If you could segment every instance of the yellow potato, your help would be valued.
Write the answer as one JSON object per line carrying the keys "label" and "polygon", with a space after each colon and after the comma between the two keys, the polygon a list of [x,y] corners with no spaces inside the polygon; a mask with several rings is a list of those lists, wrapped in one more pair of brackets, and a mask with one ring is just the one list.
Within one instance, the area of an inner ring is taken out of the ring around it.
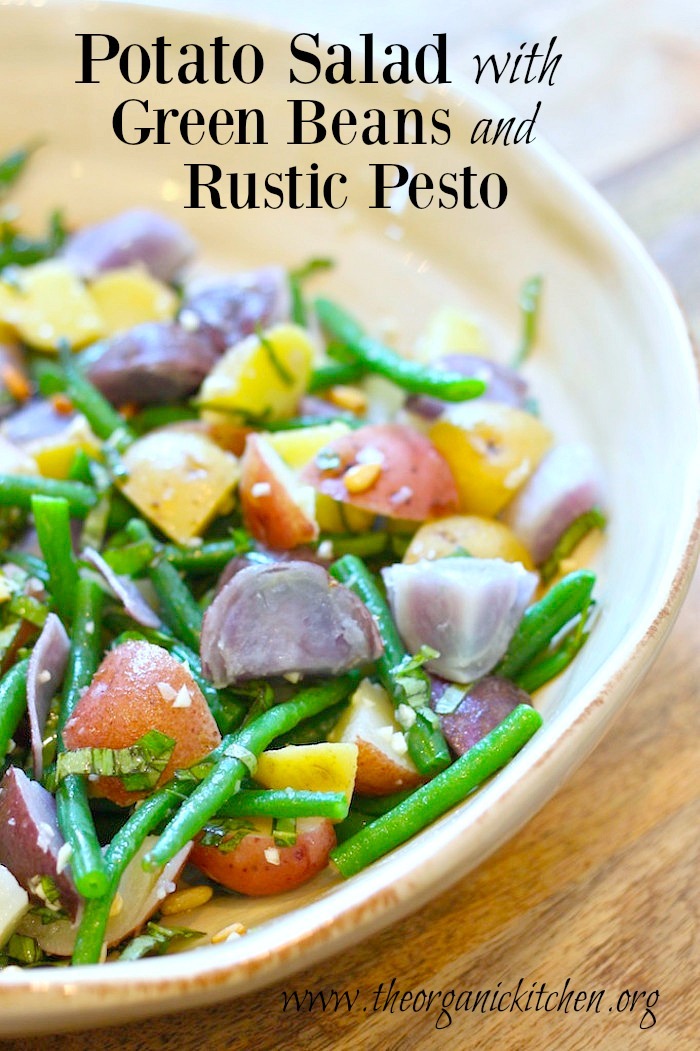
{"label": "yellow potato", "polygon": [[475,319],[466,313],[449,307],[443,307],[434,313],[430,319],[425,331],[418,342],[419,356],[426,360],[432,360],[450,353],[465,353],[489,357],[489,348],[484,335]]}
{"label": "yellow potato", "polygon": [[175,314],[178,303],[175,293],[166,285],[154,278],[140,265],[106,272],[90,284],[89,290],[103,319],[105,334],[110,336],[144,322],[170,320]]}
{"label": "yellow potato", "polygon": [[357,745],[349,743],[320,743],[312,745],[293,745],[265,752],[259,757],[255,780],[265,788],[274,789],[291,789],[323,792],[343,792],[350,801],[354,788],[358,756]]}
{"label": "yellow potato", "polygon": [[99,309],[87,288],[69,267],[58,260],[51,260],[12,271],[12,280],[0,280],[0,322],[13,328],[22,339],[31,346],[48,351],[56,351],[63,340],[73,349],[77,349],[104,335],[105,329]]}
{"label": "yellow potato", "polygon": [[227,351],[206,378],[200,390],[199,399],[208,409],[203,413],[204,419],[216,421],[221,418],[221,414],[210,410],[218,408],[225,410],[229,419],[238,412],[242,423],[247,417],[275,420],[291,416],[295,413],[299,399],[306,389],[312,366],[315,349],[306,332],[293,324],[281,324],[265,331],[262,337],[251,335]]}
{"label": "yellow potato", "polygon": [[340,420],[332,423],[271,433],[265,437],[289,467],[298,471],[311,461],[321,449],[338,438],[349,432],[350,427]]}
{"label": "yellow potato", "polygon": [[76,452],[81,448],[88,456],[99,457],[100,444],[92,432],[85,418],[78,414],[60,434],[34,440],[26,445],[26,450],[33,455],[41,475],[48,478],[67,479]]}
{"label": "yellow potato", "polygon": [[202,533],[215,515],[227,509],[240,473],[237,459],[200,434],[184,431],[163,429],[149,434],[130,445],[122,459],[128,475],[120,486],[128,499],[152,522],[176,542],[183,543]]}
{"label": "yellow potato", "polygon": [[423,559],[431,560],[449,556],[461,547],[471,556],[478,558],[498,558],[511,562],[520,562],[530,571],[533,567],[532,558],[523,544],[503,522],[475,515],[455,515],[427,523],[416,532],[404,556],[403,563],[413,563]]}
{"label": "yellow potato", "polygon": [[515,495],[528,479],[553,441],[552,434],[538,418],[522,410],[481,398],[450,408],[430,429],[430,438],[451,468],[459,492],[460,510],[486,516],[496,516]]}

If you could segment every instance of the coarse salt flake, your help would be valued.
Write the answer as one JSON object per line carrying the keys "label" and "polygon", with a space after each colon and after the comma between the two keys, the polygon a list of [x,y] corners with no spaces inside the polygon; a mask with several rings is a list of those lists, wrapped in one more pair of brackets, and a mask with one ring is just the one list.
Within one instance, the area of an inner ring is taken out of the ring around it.
{"label": "coarse salt flake", "polygon": [[70,860],[73,852],[72,844],[65,842],[58,851],[56,862],[56,872],[59,876],[64,871]]}
{"label": "coarse salt flake", "polygon": [[324,540],[319,545],[317,549],[317,553],[320,558],[324,560],[332,560],[334,556],[333,549],[333,544],[331,540]]}
{"label": "coarse salt flake", "polygon": [[395,732],[392,736],[391,741],[391,749],[398,755],[404,755],[407,753],[408,747],[403,733],[399,732]]}
{"label": "coarse salt flake", "polygon": [[257,482],[252,485],[251,490],[251,495],[256,498],[267,496],[271,494],[271,486],[269,482]]}
{"label": "coarse salt flake", "polygon": [[277,866],[281,864],[280,854],[278,848],[274,847],[269,847],[264,850],[264,856],[268,863]]}
{"label": "coarse salt flake", "polygon": [[410,486],[404,485],[394,492],[389,498],[391,503],[395,505],[399,505],[407,502],[413,497],[413,491]]}
{"label": "coarse salt flake", "polygon": [[171,702],[175,700],[178,695],[177,692],[172,685],[166,682],[158,682],[156,685],[161,697],[167,702]]}
{"label": "coarse salt flake", "polygon": [[187,686],[183,684],[183,685],[178,692],[173,702],[172,707],[175,708],[186,708],[191,706],[192,702],[192,698]]}
{"label": "coarse salt flake", "polygon": [[45,668],[44,670],[40,671],[37,677],[37,681],[41,684],[48,683],[51,679],[51,672]]}

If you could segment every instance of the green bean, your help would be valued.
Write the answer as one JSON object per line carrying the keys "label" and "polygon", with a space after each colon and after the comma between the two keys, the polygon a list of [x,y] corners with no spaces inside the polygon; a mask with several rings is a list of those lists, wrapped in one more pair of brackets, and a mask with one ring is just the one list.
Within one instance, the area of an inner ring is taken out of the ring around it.
{"label": "green bean", "polygon": [[49,573],[45,562],[39,557],[27,552],[11,549],[3,554],[4,561],[17,565],[30,575],[35,577],[43,583],[47,585],[49,581]]}
{"label": "green bean", "polygon": [[167,544],[163,549],[163,556],[172,566],[190,573],[207,574],[221,571],[233,558],[244,553],[252,548],[252,539],[248,548],[236,538],[200,544],[198,547],[182,548]]}
{"label": "green bean", "polygon": [[518,705],[504,721],[435,778],[415,791],[392,810],[379,817],[332,851],[331,858],[342,875],[346,878],[356,873],[417,833],[459,802],[505,764],[519,751],[542,724],[542,718],[536,710],[526,705]]}
{"label": "green bean", "polygon": [[154,545],[149,541],[144,540],[132,543],[119,547],[109,547],[102,551],[103,558],[118,575],[137,576],[146,570],[154,556]]}
{"label": "green bean", "polygon": [[355,383],[363,378],[367,371],[363,363],[356,362],[342,363],[338,362],[319,366],[313,370],[307,388],[310,394],[316,393],[337,385],[350,384]]}
{"label": "green bean", "polygon": [[195,408],[185,405],[153,405],[145,408],[138,412],[131,421],[131,429],[138,434],[143,434],[153,429],[179,422],[199,419],[199,414]]}
{"label": "green bean", "polygon": [[332,260],[324,258],[310,259],[306,264],[289,273],[289,284],[292,302],[291,316],[294,323],[303,327],[307,325],[307,310],[302,290],[303,284],[308,278],[318,272],[332,268],[334,264]]}
{"label": "green bean", "polygon": [[134,437],[123,418],[80,370],[69,351],[64,350],[61,359],[66,379],[66,392],[74,406],[82,412],[96,436],[104,441],[113,437],[116,447],[123,449]]}
{"label": "green bean", "polygon": [[78,568],[73,554],[69,507],[67,499],[36,494],[32,499],[32,511],[39,542],[49,573],[49,584],[54,606],[59,616],[64,622],[69,622],[72,617],[78,580]]}
{"label": "green bean", "polygon": [[543,650],[566,624],[588,607],[595,582],[595,574],[587,570],[581,570],[570,574],[552,586],[545,596],[526,611],[512,638],[505,656],[492,673],[512,680]]}
{"label": "green bean", "polygon": [[[105,864],[107,872],[107,881],[101,896],[91,898],[85,901],[72,956],[72,964],[86,964],[97,963],[100,959],[111,907],[124,871],[147,837],[166,817],[174,805],[180,801],[187,787],[177,791],[172,781],[142,802],[117,832],[105,852]],[[193,780],[191,790],[196,785]]]}
{"label": "green bean", "polygon": [[306,745],[327,742],[328,736],[339,720],[340,716],[347,706],[347,699],[325,710],[318,715],[301,723],[288,733],[281,736],[277,742],[282,745]]}
{"label": "green bean", "polygon": [[19,723],[26,710],[26,688],[29,659],[26,658],[13,666],[5,675],[0,682],[0,763],[1,765],[8,751],[12,739]]}
{"label": "green bean", "polygon": [[[106,890],[108,881],[105,865],[88,802],[86,779],[78,775],[69,775],[59,785],[56,794],[58,823],[64,838],[72,846],[71,865],[74,880],[79,893],[86,898],[100,897]],[[64,750],[63,730],[74,711],[83,692],[92,679],[101,655],[101,618],[103,594],[98,585],[89,579],[80,578],[76,590],[71,650],[64,686],[58,724],[58,750]]]}
{"label": "green bean", "polygon": [[406,391],[433,395],[447,401],[460,402],[483,394],[485,387],[483,380],[467,378],[458,373],[432,368],[402,357],[391,349],[364,334],[355,321],[340,308],[328,300],[319,299],[314,306],[322,326],[351,351],[356,361],[364,365],[367,370],[382,375]]}
{"label": "green bean", "polygon": [[167,649],[176,659],[187,665],[192,677],[204,696],[211,713],[223,735],[228,734],[239,726],[247,713],[247,705],[230,691],[225,689],[218,689],[203,675],[199,655],[163,628],[158,630],[142,628],[138,631],[127,630],[114,639],[113,647],[125,641],[143,640]]}
{"label": "green bean", "polygon": [[44,398],[48,398],[55,394],[64,392],[66,387],[65,376],[59,363],[54,359],[48,359],[44,357],[35,357],[31,364],[31,373],[40,395]]}
{"label": "green bean", "polygon": [[[176,568],[165,559],[161,557],[150,565],[148,573],[159,600],[162,616],[169,628],[193,650],[198,650],[202,621],[202,613],[187,586],[181,578]],[[133,541],[154,541],[145,522],[133,518],[127,526],[127,532]]]}
{"label": "green bean", "polygon": [[357,834],[375,819],[375,817],[355,809],[351,809],[343,820],[337,823],[334,828],[337,844],[341,844]]}
{"label": "green bean", "polygon": [[224,803],[212,820],[221,817],[243,817],[266,816],[281,818],[326,817],[335,821],[343,820],[347,815],[349,807],[347,797],[341,792],[321,792],[287,789],[270,790],[242,789]]}
{"label": "green bean", "polygon": [[36,476],[0,474],[0,506],[16,506],[30,511],[32,496],[43,495],[64,498],[68,501],[71,515],[83,519],[90,509],[96,505],[98,496],[94,489],[79,482],[59,480]]}
{"label": "green bean", "polygon": [[511,367],[517,368],[526,360],[530,353],[536,339],[538,315],[543,280],[539,274],[528,279],[522,286],[519,297],[519,303],[521,314],[521,323],[522,327],[520,343]]}
{"label": "green bean", "polygon": [[360,559],[353,555],[345,555],[330,567],[330,574],[354,591],[363,601],[374,618],[384,645],[384,652],[377,662],[377,669],[380,680],[395,705],[409,705],[415,712],[415,720],[405,733],[408,752],[420,773],[430,776],[445,768],[450,763],[450,754],[439,725],[439,721],[429,707],[430,687],[428,678],[420,668],[412,672],[412,681],[418,686],[419,700],[407,693],[403,670],[410,658],[400,638],[388,606],[376,585],[371,573]]}
{"label": "green bean", "polygon": [[370,532],[362,534],[322,534],[319,543],[330,542],[335,557],[340,557],[347,554],[351,554],[361,558],[370,558],[382,555],[389,547],[391,542],[389,534],[382,532]]}
{"label": "green bean", "polygon": [[606,522],[605,516],[599,508],[594,507],[575,519],[560,537],[554,549],[546,560],[540,567],[540,573],[542,581],[547,583],[557,574],[561,561],[571,555],[580,542],[595,528],[604,529]]}
{"label": "green bean", "polygon": [[[270,709],[232,735],[222,758],[208,775],[198,786],[168,824],[156,844],[144,860],[144,869],[153,870],[167,863],[240,788],[243,778],[250,774],[249,762],[282,734],[289,731],[300,722],[343,700],[354,688],[359,677],[355,674],[348,674],[330,682],[304,689],[294,698]],[[238,758],[242,751],[245,758]]]}
{"label": "green bean", "polygon": [[591,609],[594,604],[590,603],[581,613],[579,620],[575,625],[553,649],[546,650],[543,655],[528,663],[524,669],[516,675],[514,680],[517,685],[529,693],[532,693],[563,672],[574,659],[589,637],[589,633],[586,629]]}

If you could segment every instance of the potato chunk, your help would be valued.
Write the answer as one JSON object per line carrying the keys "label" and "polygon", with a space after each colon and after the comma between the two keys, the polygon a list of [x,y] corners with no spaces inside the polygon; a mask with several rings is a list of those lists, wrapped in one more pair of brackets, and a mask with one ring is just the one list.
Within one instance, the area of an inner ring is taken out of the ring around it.
{"label": "potato chunk", "polygon": [[149,434],[135,442],[127,450],[122,460],[128,473],[121,487],[128,499],[152,522],[176,542],[183,543],[201,534],[215,515],[226,509],[240,474],[237,459],[230,453],[224,451],[203,435],[186,431],[162,429]]}

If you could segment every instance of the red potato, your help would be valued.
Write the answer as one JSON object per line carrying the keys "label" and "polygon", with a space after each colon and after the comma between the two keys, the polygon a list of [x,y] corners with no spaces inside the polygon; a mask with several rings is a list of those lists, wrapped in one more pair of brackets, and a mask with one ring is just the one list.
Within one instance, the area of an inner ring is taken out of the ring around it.
{"label": "red potato", "polygon": [[[158,784],[168,781],[176,769],[190,767],[220,744],[221,737],[203,695],[186,667],[162,648],[146,642],[127,641],[107,654],[64,729],[63,736],[67,749],[91,747],[123,748],[133,744],[149,730],[156,729],[174,739],[177,743]],[[147,793],[126,791],[117,777],[102,777],[91,784],[92,794],[107,798],[120,805],[129,805]]]}
{"label": "red potato", "polygon": [[[329,444],[301,473],[301,480],[311,485],[319,492],[336,500],[387,517],[419,521],[448,514],[457,508],[458,496],[453,476],[446,462],[429,439],[409,427],[399,424],[382,424],[363,427],[342,436]],[[364,488],[367,476],[373,480]]]}
{"label": "red potato", "polygon": [[332,821],[324,818],[303,818],[297,820],[297,837],[294,846],[276,847],[272,836],[253,833],[246,835],[235,849],[228,853],[214,846],[194,845],[189,858],[190,863],[203,871],[209,878],[231,890],[250,896],[265,896],[292,890],[311,879],[326,867],[330,852],[337,843]]}
{"label": "red potato", "polygon": [[351,743],[356,745],[358,750],[355,790],[358,794],[366,796],[384,796],[409,788],[415,788],[424,781],[407,752],[403,733],[396,720],[392,702],[383,687],[364,679],[328,738],[334,742]]}
{"label": "red potato", "polygon": [[245,452],[240,463],[241,471],[239,493],[245,525],[258,541],[275,550],[287,550],[314,541],[319,536],[319,528],[315,518],[315,495],[312,487],[301,483],[268,442],[260,435],[250,434],[246,441]]}

